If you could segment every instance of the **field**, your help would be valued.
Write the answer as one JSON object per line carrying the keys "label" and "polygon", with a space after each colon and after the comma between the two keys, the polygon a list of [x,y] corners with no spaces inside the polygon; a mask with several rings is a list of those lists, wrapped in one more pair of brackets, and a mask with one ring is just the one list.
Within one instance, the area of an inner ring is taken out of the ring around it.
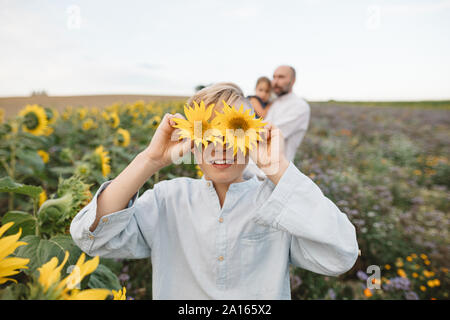
{"label": "field", "polygon": [[95,95],[73,96],[59,96],[35,95],[34,96],[24,97],[0,97],[0,109],[3,109],[5,114],[5,118],[8,119],[13,116],[15,116],[22,107],[29,104],[37,104],[55,109],[61,112],[68,106],[79,107],[97,107],[102,108],[117,103],[133,103],[136,101],[142,101],[147,102],[151,101],[180,100],[187,99],[188,97],[153,95]]}
{"label": "field", "polygon": [[[316,182],[327,197],[334,201],[356,227],[361,254],[353,269],[339,277],[326,277],[296,268],[291,270],[292,299],[447,299],[450,286],[449,265],[450,164],[449,159],[450,113],[447,102],[391,103],[330,102],[310,102],[312,111],[309,129],[294,161],[298,168]],[[12,256],[29,259],[28,268],[12,276],[18,283],[0,281],[0,297],[12,299],[49,296],[38,284],[36,269],[55,255],[61,263],[67,249],[74,264],[82,253],[72,245],[68,228],[73,217],[91,198],[101,183],[119,174],[137,153],[147,146],[164,112],[182,112],[185,97],[117,96],[96,96],[89,98],[63,98],[35,97],[24,100],[0,99],[0,107],[6,110],[4,119],[0,126],[0,216],[2,224],[15,223],[4,235],[13,235],[22,227],[21,240],[28,243],[18,248]],[[99,267],[81,282],[81,288],[104,288],[117,291],[125,286],[128,299],[151,299],[151,263],[147,260],[122,260],[100,259]],[[193,164],[167,166],[145,184],[141,193],[159,181],[180,176],[200,177],[202,172]],[[369,278],[369,282],[381,288],[368,288],[369,266],[380,267],[380,278]],[[39,108],[17,117],[27,103],[37,103],[46,109],[43,115]],[[47,123],[47,129],[38,130],[40,121]],[[65,275],[67,265],[60,272]],[[25,128],[18,122],[24,120]]]}

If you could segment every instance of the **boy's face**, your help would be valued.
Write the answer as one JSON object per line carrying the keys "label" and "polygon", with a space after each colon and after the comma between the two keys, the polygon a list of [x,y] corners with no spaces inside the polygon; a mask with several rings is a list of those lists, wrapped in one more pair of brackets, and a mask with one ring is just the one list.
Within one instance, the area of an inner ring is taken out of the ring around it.
{"label": "boy's face", "polygon": [[268,84],[268,83],[263,81],[259,83],[255,90],[255,94],[259,97],[265,102],[266,102],[269,100],[270,96],[270,88]]}
{"label": "boy's face", "polygon": [[213,143],[209,143],[206,149],[202,144],[201,149],[194,147],[195,152],[194,152],[197,162],[206,178],[218,183],[230,183],[242,181],[242,175],[244,170],[248,163],[249,157],[248,152],[245,157],[239,149],[237,153],[234,157],[232,148],[227,148],[219,143],[218,142],[215,148]]}

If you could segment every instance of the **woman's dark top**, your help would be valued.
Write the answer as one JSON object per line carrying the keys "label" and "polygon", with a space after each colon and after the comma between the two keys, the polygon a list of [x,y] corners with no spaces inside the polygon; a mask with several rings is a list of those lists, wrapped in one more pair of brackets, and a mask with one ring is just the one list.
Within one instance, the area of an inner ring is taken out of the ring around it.
{"label": "woman's dark top", "polygon": [[268,102],[263,102],[263,100],[259,97],[255,95],[250,95],[252,96],[247,96],[248,99],[253,98],[259,99],[258,100],[260,103],[263,109],[265,109],[268,104]]}

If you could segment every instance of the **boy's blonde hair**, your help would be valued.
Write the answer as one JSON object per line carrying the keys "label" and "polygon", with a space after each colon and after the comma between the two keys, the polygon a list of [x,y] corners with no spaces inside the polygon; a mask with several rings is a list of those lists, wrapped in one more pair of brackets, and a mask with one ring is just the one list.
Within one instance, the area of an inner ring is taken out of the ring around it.
{"label": "boy's blonde hair", "polygon": [[[229,82],[220,82],[204,88],[200,90],[190,98],[188,99],[187,104],[189,106],[194,107],[193,103],[194,101],[199,104],[202,100],[207,108],[211,104],[215,104],[214,111],[221,112],[224,106],[221,100],[223,100],[230,106],[234,105],[238,109],[243,103],[244,107],[244,110],[251,108],[241,89],[236,84]],[[213,112],[212,117],[213,119],[215,116],[215,112]]]}

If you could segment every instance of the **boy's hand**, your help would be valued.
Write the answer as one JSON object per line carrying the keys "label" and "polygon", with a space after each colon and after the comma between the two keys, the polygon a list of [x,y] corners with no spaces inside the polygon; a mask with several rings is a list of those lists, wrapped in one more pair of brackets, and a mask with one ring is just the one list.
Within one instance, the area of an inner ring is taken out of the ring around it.
{"label": "boy's hand", "polygon": [[262,141],[258,141],[257,147],[250,151],[250,157],[272,182],[276,185],[286,170],[289,165],[289,161],[285,158],[285,147],[284,138],[279,128],[269,122],[264,128],[265,131],[261,133]]}
{"label": "boy's hand", "polygon": [[178,132],[181,130],[171,127],[177,123],[170,119],[175,117],[185,119],[184,116],[178,113],[171,115],[173,114],[166,113],[158,126],[148,147],[144,151],[149,161],[159,169],[161,169],[171,164],[192,150],[193,142],[189,139],[179,140]]}

